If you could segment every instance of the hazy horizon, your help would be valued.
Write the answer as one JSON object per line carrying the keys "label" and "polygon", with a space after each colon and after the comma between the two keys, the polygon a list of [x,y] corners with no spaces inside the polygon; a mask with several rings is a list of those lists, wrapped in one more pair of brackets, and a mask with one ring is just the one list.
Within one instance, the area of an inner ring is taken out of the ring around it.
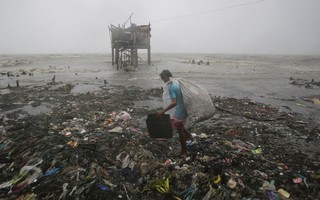
{"label": "hazy horizon", "polygon": [[[240,55],[246,56],[244,55],[253,56],[313,56],[320,57],[320,54],[280,54],[260,53],[207,53],[187,52],[152,52],[151,50],[151,57],[152,59],[152,54],[172,54],[191,55],[227,55],[242,56]],[[105,54],[109,56],[111,56],[111,52],[88,52],[90,53],[82,52],[69,52],[65,53],[22,53],[0,54],[0,56],[17,56],[22,55],[20,56],[29,55],[55,55],[80,55],[101,54]],[[139,55],[147,56],[147,53],[143,52],[140,52],[140,49],[139,51]]]}
{"label": "hazy horizon", "polygon": [[[222,54],[277,55],[320,55],[320,12],[318,12],[320,1],[316,0],[224,0],[203,0],[199,1],[191,0],[185,1],[181,0],[171,1],[167,0],[159,1],[137,0],[113,0],[109,1],[99,0],[57,0],[53,1],[47,0],[0,0],[0,7],[0,51],[0,55],[23,54],[64,54],[111,53],[111,47],[108,26],[113,25],[123,24],[133,12],[131,22],[140,25],[151,23],[151,53],[158,53]],[[130,25],[130,19],[126,26]]]}

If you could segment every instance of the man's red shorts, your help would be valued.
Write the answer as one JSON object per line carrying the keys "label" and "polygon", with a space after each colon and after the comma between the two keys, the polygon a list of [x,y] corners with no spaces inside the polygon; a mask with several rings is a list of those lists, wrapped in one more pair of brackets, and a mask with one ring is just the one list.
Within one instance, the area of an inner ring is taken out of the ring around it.
{"label": "man's red shorts", "polygon": [[173,130],[180,129],[178,128],[183,128],[184,126],[183,120],[175,119],[176,118],[171,118],[171,122]]}

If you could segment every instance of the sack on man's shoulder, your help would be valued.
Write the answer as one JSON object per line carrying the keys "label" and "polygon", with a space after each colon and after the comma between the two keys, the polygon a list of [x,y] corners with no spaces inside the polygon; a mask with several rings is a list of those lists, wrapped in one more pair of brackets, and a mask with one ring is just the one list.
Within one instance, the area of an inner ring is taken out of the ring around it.
{"label": "sack on man's shoulder", "polygon": [[215,108],[207,90],[200,85],[192,81],[179,78],[175,80],[179,82],[181,89],[186,110],[188,115],[186,124],[187,126],[195,123],[201,121],[205,120],[211,117],[215,114]]}

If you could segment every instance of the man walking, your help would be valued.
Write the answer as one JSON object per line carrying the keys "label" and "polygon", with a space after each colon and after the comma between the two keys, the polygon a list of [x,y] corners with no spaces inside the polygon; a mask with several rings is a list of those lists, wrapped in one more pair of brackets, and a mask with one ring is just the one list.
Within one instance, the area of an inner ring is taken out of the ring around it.
{"label": "man walking", "polygon": [[186,154],[187,153],[186,142],[187,140],[191,140],[193,139],[191,134],[185,129],[184,124],[187,117],[187,113],[184,104],[182,93],[179,82],[174,80],[172,75],[170,71],[166,70],[164,70],[160,73],[160,77],[165,84],[163,88],[164,90],[163,96],[164,104],[164,109],[159,112],[160,115],[166,113],[166,112],[170,114],[171,121],[173,129],[178,131],[180,143],[181,144],[181,148],[180,155]]}

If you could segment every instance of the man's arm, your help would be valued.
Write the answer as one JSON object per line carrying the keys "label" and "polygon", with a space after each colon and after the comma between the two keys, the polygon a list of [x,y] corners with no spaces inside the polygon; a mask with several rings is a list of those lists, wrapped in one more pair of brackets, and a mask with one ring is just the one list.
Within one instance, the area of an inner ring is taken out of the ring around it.
{"label": "man's arm", "polygon": [[176,99],[172,99],[170,106],[169,104],[168,107],[163,110],[161,110],[158,114],[162,115],[163,114],[169,110],[173,108],[177,105],[177,103]]}

